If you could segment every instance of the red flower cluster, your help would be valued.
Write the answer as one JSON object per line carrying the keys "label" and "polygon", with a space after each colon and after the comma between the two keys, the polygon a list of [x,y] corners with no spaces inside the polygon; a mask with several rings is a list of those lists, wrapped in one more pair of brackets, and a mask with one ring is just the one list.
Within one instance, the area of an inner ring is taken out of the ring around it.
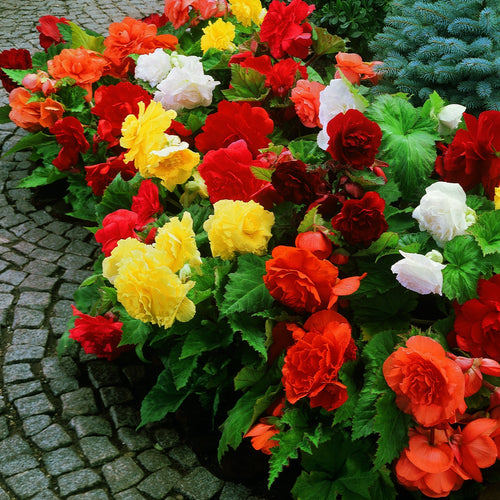
{"label": "red flower cluster", "polygon": [[94,354],[99,358],[105,358],[110,361],[116,359],[123,352],[132,348],[134,346],[119,346],[122,336],[122,331],[123,323],[116,320],[115,316],[111,313],[107,313],[103,316],[90,316],[81,312],[72,305],[73,315],[77,317],[75,320],[75,326],[69,330],[69,338],[76,340],[81,344],[86,354]]}
{"label": "red flower cluster", "polygon": [[270,5],[267,13],[262,22],[260,36],[261,41],[268,43],[272,56],[278,59],[284,58],[285,56],[296,57],[303,59],[307,57],[309,48],[312,44],[312,29],[309,23],[304,22],[307,17],[315,9],[314,5],[309,5],[302,0],[292,0],[288,5],[278,0],[273,0]]}
{"label": "red flower cluster", "polygon": [[345,113],[339,113],[333,119],[329,121],[326,128],[328,137],[329,137],[327,150],[331,155],[334,160],[357,169],[370,166],[374,163],[376,155],[380,146],[382,137],[382,132],[378,124],[366,118],[360,111],[354,109],[350,109]]}
{"label": "red flower cluster", "polygon": [[457,363],[446,356],[446,352],[440,344],[431,338],[417,335],[408,339],[405,347],[401,347],[387,358],[383,366],[383,374],[388,385],[396,394],[396,403],[399,409],[411,415],[420,425],[427,427],[435,426],[449,422],[454,424],[457,414],[463,414],[466,410],[466,405],[464,400],[465,388],[465,381],[463,373]]}
{"label": "red flower cluster", "polygon": [[142,181],[138,191],[137,195],[133,196],[131,210],[139,216],[136,224],[136,228],[141,229],[155,220],[153,216],[163,212],[163,207],[159,199],[159,190],[156,184],[151,179],[147,179]]}
{"label": "red flower cluster", "polygon": [[495,188],[500,184],[500,137],[497,132],[500,128],[500,111],[485,111],[480,114],[478,119],[466,113],[463,115],[466,127],[457,131],[451,144],[445,149],[443,145],[444,153],[436,159],[435,169],[444,181],[458,183],[467,191],[481,183],[489,199],[493,200]]}
{"label": "red flower cluster", "polygon": [[10,92],[19,86],[5,73],[2,68],[9,69],[27,69],[32,68],[32,61],[30,52],[25,49],[17,49],[13,48],[0,52],[0,81],[7,92]]}
{"label": "red flower cluster", "polygon": [[481,389],[483,382],[483,374],[498,377],[500,377],[500,364],[494,360],[486,358],[468,358],[460,356],[456,356],[451,353],[447,352],[447,356],[456,362],[461,369],[464,375],[465,385],[465,397],[468,397],[476,393]]}
{"label": "red flower cluster", "polygon": [[51,15],[47,15],[39,18],[39,24],[36,28],[39,33],[39,37],[40,45],[46,52],[50,46],[65,42],[57,26],[58,23],[69,25],[69,20],[63,17],[59,18]]}
{"label": "red flower cluster", "polygon": [[93,192],[97,196],[102,196],[105,190],[118,174],[120,174],[124,180],[131,180],[137,172],[132,162],[126,163],[124,161],[124,153],[122,153],[118,156],[110,157],[106,158],[106,162],[94,165],[85,166],[86,176],[85,178],[87,185],[91,187]]}
{"label": "red flower cluster", "polygon": [[77,165],[79,158],[79,154],[87,151],[90,146],[84,134],[84,130],[80,121],[76,117],[69,116],[59,120],[48,130],[55,135],[57,141],[62,147],[57,157],[53,162],[54,166],[61,171],[69,170]]}
{"label": "red flower cluster", "polygon": [[263,277],[265,285],[274,299],[298,312],[314,312],[332,308],[340,296],[348,295],[354,293],[359,287],[362,276],[351,277],[343,279],[338,279],[338,267],[326,260],[320,260],[310,251],[298,248],[283,246],[276,246],[272,253],[272,258],[266,262],[266,273]]}
{"label": "red flower cluster", "polygon": [[293,332],[294,344],[288,349],[282,371],[283,375],[282,380],[288,401],[293,404],[305,397],[309,398],[311,407],[321,407],[329,411],[335,410],[348,400],[347,388],[338,379],[339,371],[345,361],[356,359],[356,347],[351,335],[351,328],[347,320],[337,313],[330,310],[323,310],[311,315],[302,328],[296,327]]}
{"label": "red flower cluster", "polygon": [[227,147],[232,143],[241,139],[245,140],[248,148],[255,158],[259,153],[259,149],[268,147],[270,140],[266,137],[273,132],[274,124],[265,109],[261,107],[253,107],[245,102],[241,103],[237,102],[221,101],[218,106],[217,112],[210,114],[207,118],[200,134],[196,136],[195,143],[197,148],[200,152],[205,153],[213,149]]}
{"label": "red flower cluster", "polygon": [[389,228],[384,216],[385,200],[379,196],[376,192],[370,191],[365,193],[361,199],[351,199],[345,201],[339,214],[332,218],[332,224],[333,228],[341,232],[344,239],[350,244],[355,245],[360,244],[367,247]]}
{"label": "red flower cluster", "polygon": [[452,336],[455,336],[458,347],[476,357],[488,357],[500,362],[500,275],[496,274],[488,280],[482,279],[478,280],[478,298],[469,300],[461,305],[457,303],[454,304],[456,316]]}

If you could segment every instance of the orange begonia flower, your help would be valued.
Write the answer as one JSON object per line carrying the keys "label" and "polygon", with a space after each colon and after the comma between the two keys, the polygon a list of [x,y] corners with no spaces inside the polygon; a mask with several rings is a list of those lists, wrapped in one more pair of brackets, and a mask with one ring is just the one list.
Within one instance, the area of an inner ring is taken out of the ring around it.
{"label": "orange begonia flower", "polygon": [[382,62],[378,61],[368,62],[363,62],[361,57],[357,54],[339,52],[336,56],[336,60],[337,62],[336,67],[338,70],[335,75],[335,78],[340,78],[340,71],[352,84],[360,84],[361,79],[367,79],[376,84],[379,77],[373,70],[373,66]]}
{"label": "orange begonia flower", "polygon": [[49,74],[56,79],[60,79],[67,77],[74,79],[77,85],[85,89],[88,93],[85,99],[90,102],[92,95],[92,84],[101,78],[108,63],[99,53],[83,48],[75,49],[63,49],[60,54],[47,62]]}
{"label": "orange begonia flower", "polygon": [[291,93],[291,99],[295,106],[295,109],[298,116],[303,125],[310,128],[319,127],[321,128],[321,124],[319,120],[319,96],[321,91],[325,89],[325,86],[319,82],[300,79],[297,82]]}
{"label": "orange begonia flower", "polygon": [[10,120],[18,126],[31,132],[40,130],[42,127],[39,121],[40,117],[40,102],[36,101],[28,103],[28,100],[32,97],[31,93],[22,87],[17,87],[10,92],[9,97],[9,102],[11,109],[9,116]]}
{"label": "orange begonia flower", "polygon": [[57,121],[63,117],[64,112],[64,108],[62,104],[48,97],[45,101],[40,102],[40,117],[39,122],[41,126],[45,128],[49,128],[53,126]]}

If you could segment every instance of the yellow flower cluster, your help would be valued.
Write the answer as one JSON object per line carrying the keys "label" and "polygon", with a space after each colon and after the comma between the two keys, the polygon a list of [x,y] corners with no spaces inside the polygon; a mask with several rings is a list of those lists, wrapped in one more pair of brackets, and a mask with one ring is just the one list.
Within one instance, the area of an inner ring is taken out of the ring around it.
{"label": "yellow flower cluster", "polygon": [[232,43],[235,37],[235,26],[229,22],[225,22],[219,17],[215,23],[210,21],[207,27],[203,28],[204,35],[201,38],[200,42],[203,53],[207,52],[211,48],[222,50],[234,50],[236,46]]}
{"label": "yellow flower cluster", "polygon": [[125,155],[125,163],[133,161],[143,178],[155,177],[160,179],[163,186],[172,192],[177,184],[182,184],[190,178],[193,169],[199,162],[199,154],[187,149],[188,145],[175,136],[165,134],[165,130],[169,128],[173,119],[177,116],[174,110],[164,110],[161,103],[152,101],[146,109],[143,102],[138,102],[139,112],[137,117],[132,114],[127,116],[122,125],[120,145],[129,150]]}
{"label": "yellow flower cluster", "polygon": [[207,231],[213,257],[220,256],[223,260],[228,260],[234,257],[236,253],[252,253],[258,255],[264,255],[267,250],[267,244],[272,235],[271,230],[274,223],[274,214],[266,210],[259,204],[253,201],[246,202],[229,200],[219,200],[214,205],[214,214],[204,224],[204,229]]}
{"label": "yellow flower cluster", "polygon": [[234,15],[239,23],[240,23],[244,26],[250,26],[252,22],[259,26],[260,26],[267,11],[262,6],[260,0],[229,0],[231,11]]}
{"label": "yellow flower cluster", "polygon": [[125,308],[128,314],[134,318],[168,328],[176,321],[187,322],[195,316],[195,305],[187,296],[190,289],[194,286],[194,282],[184,281],[177,273],[187,266],[193,267],[201,265],[201,258],[196,246],[191,215],[185,212],[181,221],[176,216],[158,230],[155,245],[147,245],[133,238],[120,240],[117,246],[103,262],[103,275],[116,287],[118,300]]}
{"label": "yellow flower cluster", "polygon": [[495,193],[494,197],[495,209],[498,210],[500,209],[500,186],[495,188]]}

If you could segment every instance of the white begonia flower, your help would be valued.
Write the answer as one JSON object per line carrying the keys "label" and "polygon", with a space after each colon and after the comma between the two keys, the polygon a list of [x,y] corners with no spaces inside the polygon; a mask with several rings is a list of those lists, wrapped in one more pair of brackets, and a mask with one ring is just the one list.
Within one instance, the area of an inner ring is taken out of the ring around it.
{"label": "white begonia flower", "polygon": [[461,120],[462,116],[466,109],[466,107],[462,105],[458,104],[449,104],[451,105],[444,106],[438,114],[439,125],[438,128],[438,133],[441,135],[448,135],[454,132],[457,128]]}
{"label": "white begonia flower", "polygon": [[399,251],[404,258],[396,263],[391,267],[391,271],[395,274],[398,281],[403,287],[423,295],[432,293],[442,295],[443,278],[442,271],[446,266],[424,255]]}
{"label": "white begonia flower", "polygon": [[346,82],[342,79],[332,79],[330,83],[324,90],[320,92],[319,98],[320,102],[318,118],[323,128],[319,133],[317,139],[318,146],[324,150],[328,149],[328,142],[329,138],[326,131],[326,127],[329,121],[340,113],[344,113],[350,109],[355,109],[362,112],[366,109],[366,102],[361,96],[354,94]]}
{"label": "white begonia flower", "polygon": [[434,250],[429,251],[425,256],[426,258],[430,259],[435,262],[442,264],[444,259],[443,260],[443,255],[439,251],[434,249]]}
{"label": "white begonia flower", "polygon": [[164,134],[167,138],[167,143],[165,147],[160,150],[153,151],[152,153],[160,157],[165,158],[171,155],[172,153],[186,149],[190,146],[186,141],[181,141],[180,137],[174,135]]}
{"label": "white begonia flower", "polygon": [[158,90],[154,95],[154,100],[161,103],[165,110],[192,109],[201,106],[209,106],[212,101],[213,90],[219,82],[214,80],[213,77],[204,74],[202,65],[196,57],[188,61],[183,61],[183,67],[173,67],[167,77],[157,85]]}
{"label": "white begonia flower", "polygon": [[439,181],[426,188],[426,194],[421,198],[419,206],[415,208],[412,215],[419,223],[419,227],[421,231],[427,231],[434,239],[438,245],[443,248],[446,242],[451,240],[456,236],[465,234],[468,227],[476,221],[476,212],[466,205],[466,196],[462,187],[457,183],[449,183]]}
{"label": "white begonia flower", "polygon": [[197,63],[202,68],[201,58],[197,56],[187,56],[179,54],[174,50],[170,55],[170,63],[172,67],[182,68],[188,65],[191,66]]}
{"label": "white begonia flower", "polygon": [[149,83],[152,87],[156,87],[159,83],[167,77],[172,68],[171,61],[171,56],[162,49],[158,47],[153,53],[140,55],[138,58],[135,71],[135,78],[143,80]]}

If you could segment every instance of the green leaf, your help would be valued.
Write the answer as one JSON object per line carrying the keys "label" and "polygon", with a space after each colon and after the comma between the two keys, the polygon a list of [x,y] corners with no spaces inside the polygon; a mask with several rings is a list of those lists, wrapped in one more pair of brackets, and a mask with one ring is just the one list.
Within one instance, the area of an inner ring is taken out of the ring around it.
{"label": "green leaf", "polygon": [[242,312],[251,313],[272,307],[273,299],[264,284],[262,277],[266,273],[265,264],[269,257],[260,257],[253,254],[246,254],[239,257],[237,270],[229,275],[229,281],[226,287],[224,300],[220,308],[221,315],[229,315],[236,312]]}
{"label": "green leaf", "polygon": [[265,322],[262,318],[252,317],[245,313],[234,313],[228,316],[228,318],[231,327],[235,332],[240,332],[242,339],[246,342],[256,351],[261,355],[264,360],[267,360],[267,339],[265,329]]}
{"label": "green leaf", "polygon": [[311,66],[309,65],[307,68],[308,80],[311,81],[315,81],[324,84],[324,81],[320,74]]}
{"label": "green leaf", "polygon": [[221,347],[225,347],[230,344],[233,336],[233,332],[226,324],[221,322],[217,323],[202,318],[198,315],[184,325],[189,325],[189,332],[186,337],[182,348],[181,359],[188,358],[192,356],[206,351],[210,351]]}
{"label": "green leaf", "polygon": [[146,396],[142,402],[140,413],[141,413],[141,421],[139,427],[146,425],[148,423],[160,421],[169,413],[177,410],[190,393],[190,391],[178,391],[175,386],[171,373],[168,369],[164,369],[159,375],[156,383]]}
{"label": "green leaf", "polygon": [[274,170],[267,168],[253,166],[249,166],[256,179],[267,181],[267,182],[271,182],[272,176]]}
{"label": "green leaf", "polygon": [[121,305],[118,308],[120,315],[119,319],[123,324],[122,330],[123,334],[119,345],[126,345],[131,344],[135,345],[139,344],[143,344],[147,341],[148,337],[152,330],[151,325],[131,317]]}
{"label": "green leaf", "polygon": [[443,292],[448,299],[452,300],[456,299],[460,304],[476,296],[477,283],[482,274],[489,272],[489,265],[483,256],[480,248],[472,236],[458,236],[446,243],[443,254],[445,260],[449,262],[443,270]]}
{"label": "green leaf", "polygon": [[336,35],[332,35],[324,28],[314,26],[312,35],[313,41],[313,49],[315,53],[319,56],[327,54],[335,54],[339,52],[345,51],[345,43],[343,39]]}
{"label": "green leaf", "polygon": [[218,461],[230,447],[236,449],[241,442],[244,435],[259,416],[273,401],[281,386],[269,386],[267,376],[259,383],[255,385],[240,398],[232,409],[228,412],[228,416],[222,425],[222,434],[218,448]]}
{"label": "green leaf", "polygon": [[105,48],[104,43],[104,36],[94,36],[90,35],[85,31],[74,23],[70,21],[69,25],[71,28],[71,48],[75,49],[80,47],[100,53],[103,53]]}
{"label": "green leaf", "polygon": [[238,373],[234,379],[234,389],[237,390],[245,389],[252,386],[256,383],[263,377],[267,370],[267,366],[263,364],[263,366],[257,369],[251,366],[244,366]]}
{"label": "green leaf", "polygon": [[23,79],[27,74],[33,73],[36,71],[32,68],[28,69],[18,69],[2,68],[6,75],[17,84],[20,85]]}
{"label": "green leaf", "polygon": [[500,210],[493,210],[493,211],[482,213],[477,219],[476,223],[468,228],[468,233],[472,234],[480,247],[484,256],[495,253],[500,253]]}
{"label": "green leaf", "polygon": [[296,139],[289,142],[287,147],[295,158],[300,160],[307,164],[320,164],[324,162],[328,159],[327,153],[320,148],[315,140]]}
{"label": "green leaf", "polygon": [[315,471],[308,473],[303,470],[292,488],[292,493],[295,498],[302,500],[335,500],[339,498],[340,492],[335,483],[327,473]]}
{"label": "green leaf", "polygon": [[45,142],[55,142],[54,137],[43,133],[44,132],[39,132],[35,133],[31,133],[23,137],[11,148],[1,156],[1,160],[6,157],[19,151],[37,146]]}
{"label": "green leaf", "polygon": [[231,64],[231,84],[232,88],[221,91],[227,100],[232,101],[261,101],[265,99],[269,92],[269,89],[266,89],[265,84],[266,76],[251,68],[244,68],[237,64]]}
{"label": "green leaf", "polygon": [[107,187],[101,200],[97,205],[95,211],[99,223],[106,215],[119,209],[130,209],[132,202],[132,197],[137,194],[138,188],[143,179],[138,175],[129,181],[124,181],[121,175],[117,175],[111,183]]}
{"label": "green leaf", "polygon": [[214,48],[210,48],[202,56],[201,60],[205,74],[213,70],[229,70],[229,60],[231,56],[230,52],[218,50]]}
{"label": "green leaf", "polygon": [[67,177],[66,173],[61,172],[53,166],[40,166],[35,168],[30,175],[21,180],[17,187],[22,188],[31,188],[44,185],[47,185]]}
{"label": "green leaf", "polygon": [[200,353],[195,354],[187,358],[180,359],[182,344],[177,343],[171,349],[166,360],[166,365],[171,371],[174,382],[177,390],[184,388],[187,384],[192,373],[195,370]]}
{"label": "green leaf", "polygon": [[467,194],[466,199],[466,205],[473,210],[477,212],[480,212],[494,210],[495,208],[494,202],[488,199],[483,196]]}
{"label": "green leaf", "polygon": [[430,118],[436,122],[438,122],[438,115],[441,110],[445,104],[444,100],[442,99],[436,91],[434,91],[424,103],[422,107],[422,114]]}
{"label": "green leaf", "polygon": [[377,400],[376,407],[376,416],[374,422],[374,429],[380,436],[377,442],[378,445],[375,457],[374,467],[378,469],[384,465],[390,463],[401,454],[402,449],[408,444],[408,432],[411,422],[411,417],[398,409],[395,400],[395,392],[388,390],[385,394]]}
{"label": "green leaf", "polygon": [[383,94],[376,97],[374,102],[366,110],[367,117],[378,123],[382,130],[381,156],[390,166],[391,171],[400,188],[403,198],[408,201],[418,200],[423,194],[425,188],[429,183],[429,176],[433,172],[436,155],[435,141],[439,140],[439,136],[435,130],[435,123],[429,118],[422,117],[418,109],[414,108],[406,99],[400,95]]}
{"label": "green leaf", "polygon": [[378,255],[388,249],[397,247],[399,241],[399,237],[397,233],[391,232],[385,232],[375,241],[366,249],[356,252],[355,256]]}
{"label": "green leaf", "polygon": [[[58,96],[66,108],[66,114],[75,115],[79,118],[82,113],[84,118],[87,114],[90,119],[89,106],[85,99],[87,92],[85,89],[75,85],[64,85],[58,89]],[[83,123],[89,121],[84,119]]]}
{"label": "green leaf", "polygon": [[71,204],[72,208],[72,212],[68,213],[70,216],[88,221],[96,221],[95,208],[95,198],[90,187],[84,183],[83,179],[76,176],[73,177],[68,177],[68,182],[69,182],[67,195],[64,198],[67,203]]}
{"label": "green leaf", "polygon": [[0,124],[5,124],[10,122],[9,114],[11,110],[11,108],[9,105],[5,105],[0,107]]}
{"label": "green leaf", "polygon": [[313,230],[314,226],[324,226],[325,222],[321,216],[318,212],[318,207],[316,206],[309,210],[306,214],[304,218],[298,227],[297,232],[300,233],[309,231]]}

